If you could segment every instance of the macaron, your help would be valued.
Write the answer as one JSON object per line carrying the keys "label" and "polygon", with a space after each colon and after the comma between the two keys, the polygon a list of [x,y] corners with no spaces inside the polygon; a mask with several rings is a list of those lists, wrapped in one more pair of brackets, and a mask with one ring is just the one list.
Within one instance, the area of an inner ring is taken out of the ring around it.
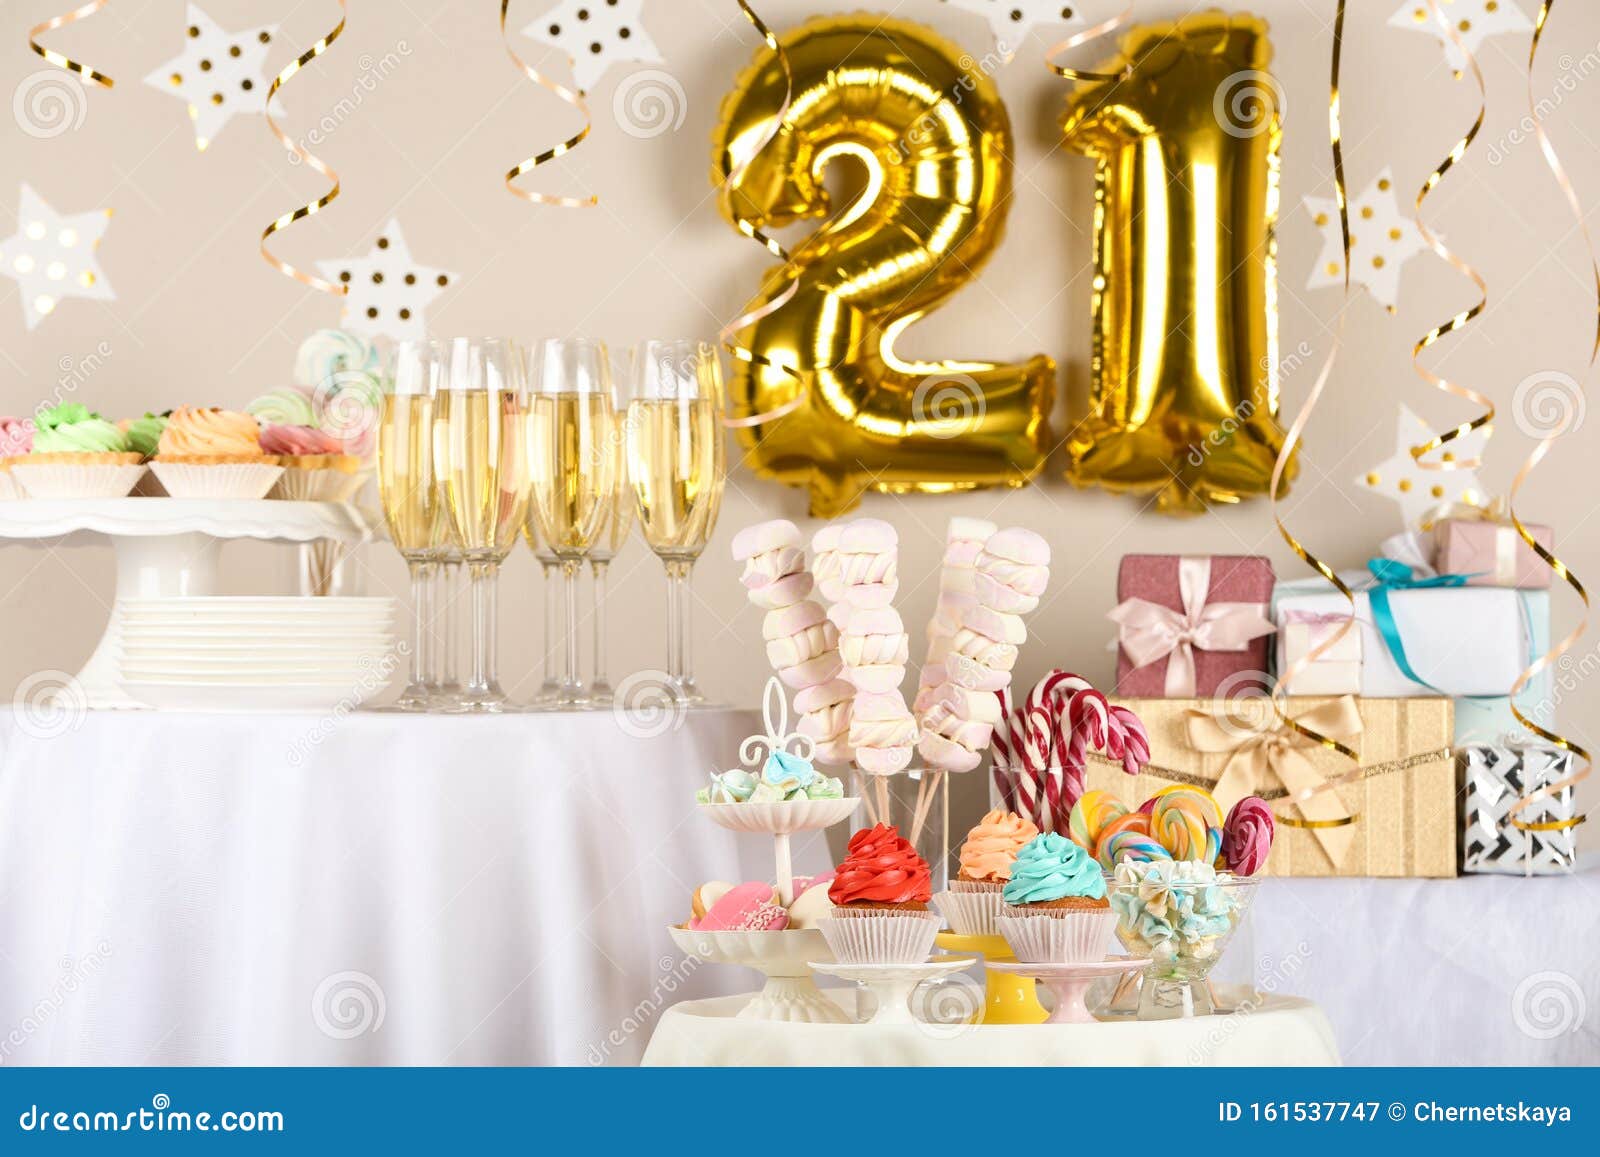
{"label": "macaron", "polygon": [[803,542],[803,537],[793,522],[779,519],[760,523],[746,527],[735,534],[731,544],[733,559],[743,561],[761,553],[786,548],[799,547]]}
{"label": "macaron", "polygon": [[786,927],[789,920],[787,911],[776,903],[775,891],[771,885],[751,882],[732,887],[708,906],[705,915],[690,924],[691,929],[702,931],[776,931]]}

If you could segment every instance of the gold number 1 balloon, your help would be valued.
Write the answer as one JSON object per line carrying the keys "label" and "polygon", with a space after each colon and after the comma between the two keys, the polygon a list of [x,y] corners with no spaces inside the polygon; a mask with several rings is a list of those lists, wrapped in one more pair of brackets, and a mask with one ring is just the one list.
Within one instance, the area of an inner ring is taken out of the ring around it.
{"label": "gold number 1 balloon", "polygon": [[[812,514],[828,518],[856,506],[864,490],[938,492],[1028,482],[1044,464],[1055,365],[1042,354],[1021,365],[904,361],[893,352],[897,336],[971,280],[998,244],[1012,186],[1010,122],[994,84],[962,50],[921,26],[872,14],[813,20],[781,38],[793,73],[792,98],[773,136],[773,121],[784,108],[785,78],[776,54],[764,49],[726,97],[715,136],[714,181],[720,186],[733,173],[738,183],[723,200],[724,215],[762,231],[811,217],[825,220],[817,232],[797,245],[788,264],[771,271],[749,312],[757,316],[734,340],[754,361],[739,360],[730,392],[736,417],[769,416],[739,431],[756,472],[809,489]],[[861,190],[837,213],[822,180],[834,161],[852,161]]]}
{"label": "gold number 1 balloon", "polygon": [[1130,71],[1124,79],[1081,84],[1071,95],[1063,125],[1066,148],[1096,158],[1094,331],[1090,413],[1068,439],[1072,483],[1155,497],[1160,511],[1183,514],[1265,493],[1284,435],[1278,421],[1275,239],[1281,130],[1280,90],[1266,69],[1272,53],[1264,22],[1255,17],[1212,12],[1131,30],[1122,41],[1122,56],[1096,72]]}

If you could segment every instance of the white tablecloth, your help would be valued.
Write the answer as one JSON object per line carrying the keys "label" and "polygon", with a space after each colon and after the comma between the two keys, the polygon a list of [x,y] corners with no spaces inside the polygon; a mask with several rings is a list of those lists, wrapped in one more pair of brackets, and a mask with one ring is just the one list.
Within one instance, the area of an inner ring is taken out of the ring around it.
{"label": "white tablecloth", "polygon": [[[1002,1026],[773,1024],[735,1018],[745,998],[725,997],[683,1002],[662,1015],[643,1062],[647,1065],[785,1066],[789,1065],[1020,1066],[1133,1066],[1185,1065],[1254,1066],[1337,1065],[1340,1059],[1328,1021],[1312,1002],[1271,996],[1250,1013],[1159,1022],[1124,1021],[1081,1025],[1006,1025]],[[852,994],[832,990],[830,994],[853,1014]]]}
{"label": "white tablecloth", "polygon": [[[0,716],[0,1064],[626,1063],[638,1060],[658,1010],[677,999],[748,988],[750,973],[681,963],[665,927],[686,917],[691,890],[706,879],[772,877],[771,841],[724,832],[696,814],[692,794],[709,769],[734,765],[738,740],[760,726],[754,712],[693,713],[681,729],[650,740],[628,738],[609,713],[468,718],[353,715],[334,721],[295,717],[89,713],[77,729],[48,739],[24,735],[11,715]],[[825,845],[796,837],[797,867],[820,868]]]}
{"label": "white tablecloth", "polygon": [[1393,879],[1272,879],[1260,886],[1247,927],[1228,952],[1254,950],[1258,984],[1314,997],[1335,1027],[1346,1065],[1600,1065],[1600,862],[1590,857],[1575,875],[1535,878],[1475,876],[1449,880]]}

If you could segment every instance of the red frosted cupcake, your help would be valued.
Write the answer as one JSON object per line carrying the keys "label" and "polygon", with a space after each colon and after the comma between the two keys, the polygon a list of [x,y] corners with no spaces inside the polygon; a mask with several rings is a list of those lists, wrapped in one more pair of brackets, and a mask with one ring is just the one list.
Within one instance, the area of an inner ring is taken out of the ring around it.
{"label": "red frosted cupcake", "polygon": [[932,895],[930,866],[891,824],[858,831],[849,841],[847,855],[827,893],[834,906],[832,915],[820,922],[829,945],[840,962],[855,964],[892,964],[921,963],[928,958],[941,918],[927,910]]}

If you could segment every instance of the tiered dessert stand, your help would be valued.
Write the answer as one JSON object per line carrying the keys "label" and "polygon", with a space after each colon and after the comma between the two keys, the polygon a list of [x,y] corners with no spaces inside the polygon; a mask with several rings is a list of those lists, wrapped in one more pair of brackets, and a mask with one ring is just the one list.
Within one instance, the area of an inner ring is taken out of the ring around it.
{"label": "tiered dessert stand", "polygon": [[116,599],[99,644],[77,677],[88,708],[142,708],[120,689],[117,666],[122,625],[120,610],[123,599],[204,596],[216,593],[220,547],[226,539],[249,539],[306,544],[326,540],[350,546],[372,540],[376,521],[347,504],[277,500],[184,499],[161,497],[127,497],[112,499],[22,499],[0,502],[0,539],[31,540],[49,548],[87,544],[105,537],[113,543],[116,557]]}
{"label": "tiered dessert stand", "polygon": [[[833,959],[820,929],[765,931],[697,931],[681,925],[669,930],[679,950],[712,963],[737,965],[761,971],[767,978],[764,988],[739,1013],[739,1018],[840,1024],[848,1019],[839,1006],[816,987],[807,963]],[[804,799],[758,803],[710,803],[700,805],[701,813],[728,830],[769,835],[773,838],[778,902],[787,907],[795,900],[790,836],[798,833],[820,831],[848,819],[860,803],[859,797],[835,799]],[[758,773],[772,752],[783,751],[809,759],[811,744],[807,737],[787,734],[788,708],[782,685],[775,677],[767,685],[763,711],[767,734],[747,737],[740,747],[740,762]]]}

